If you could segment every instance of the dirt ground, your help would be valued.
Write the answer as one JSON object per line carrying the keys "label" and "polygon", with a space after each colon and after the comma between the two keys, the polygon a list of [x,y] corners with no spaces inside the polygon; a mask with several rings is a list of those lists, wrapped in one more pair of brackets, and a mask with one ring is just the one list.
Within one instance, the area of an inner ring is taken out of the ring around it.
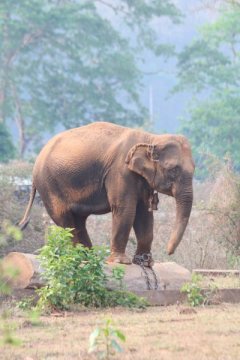
{"label": "dirt ground", "polygon": [[113,318],[116,328],[122,330],[126,337],[126,341],[123,346],[124,352],[115,356],[114,359],[163,360],[240,360],[240,305],[220,304],[222,305],[195,308],[193,312],[191,308],[182,305],[165,307],[152,307],[142,311],[132,311],[124,309],[116,309],[84,311],[77,311],[41,317],[39,325],[33,327],[20,312],[13,317],[17,327],[16,334],[22,341],[22,345],[18,347],[5,346],[0,349],[0,360],[48,360],[52,359],[67,360],[75,359],[84,360],[97,359],[96,355],[88,355],[88,344],[89,336],[99,323],[107,318]]}

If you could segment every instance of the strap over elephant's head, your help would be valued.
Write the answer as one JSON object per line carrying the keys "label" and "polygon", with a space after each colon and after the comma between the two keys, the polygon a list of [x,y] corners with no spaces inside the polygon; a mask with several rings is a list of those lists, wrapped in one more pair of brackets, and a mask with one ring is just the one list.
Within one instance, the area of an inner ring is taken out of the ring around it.
{"label": "strap over elephant's head", "polygon": [[154,183],[156,172],[156,164],[158,161],[157,154],[155,150],[155,145],[144,143],[138,143],[130,149],[124,162],[128,165],[129,170],[137,173],[145,178],[153,190],[155,188]]}
{"label": "strap over elephant's head", "polygon": [[146,152],[150,160],[154,162],[154,161],[158,161],[158,159],[156,151],[156,145],[152,144],[142,143],[138,143],[130,149],[125,160],[125,163],[128,164],[134,155],[137,149],[142,147],[145,148],[146,148]]}

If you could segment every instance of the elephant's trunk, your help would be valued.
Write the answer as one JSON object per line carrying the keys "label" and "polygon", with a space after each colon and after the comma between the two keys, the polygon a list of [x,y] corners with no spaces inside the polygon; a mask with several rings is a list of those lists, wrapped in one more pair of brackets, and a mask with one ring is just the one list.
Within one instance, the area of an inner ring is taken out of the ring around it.
{"label": "elephant's trunk", "polygon": [[173,254],[176,248],[180,242],[182,238],[188,222],[190,215],[192,207],[193,195],[192,187],[192,183],[188,185],[188,190],[184,192],[177,192],[175,196],[176,202],[176,219],[173,231],[172,232],[170,239],[167,246],[167,251],[169,255]]}

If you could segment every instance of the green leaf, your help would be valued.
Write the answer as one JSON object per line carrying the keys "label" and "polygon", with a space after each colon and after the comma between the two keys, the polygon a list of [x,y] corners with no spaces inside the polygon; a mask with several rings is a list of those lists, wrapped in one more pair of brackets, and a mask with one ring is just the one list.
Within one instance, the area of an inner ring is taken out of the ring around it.
{"label": "green leaf", "polygon": [[122,348],[115,339],[112,339],[111,342],[111,346],[115,351],[119,352],[123,352],[123,349]]}
{"label": "green leaf", "polygon": [[125,342],[126,340],[126,338],[124,334],[119,330],[115,330],[115,334],[121,341]]}
{"label": "green leaf", "polygon": [[100,336],[101,330],[100,328],[96,328],[90,335],[89,340],[89,351],[92,352],[94,351],[97,345],[97,343],[96,342],[98,337]]}

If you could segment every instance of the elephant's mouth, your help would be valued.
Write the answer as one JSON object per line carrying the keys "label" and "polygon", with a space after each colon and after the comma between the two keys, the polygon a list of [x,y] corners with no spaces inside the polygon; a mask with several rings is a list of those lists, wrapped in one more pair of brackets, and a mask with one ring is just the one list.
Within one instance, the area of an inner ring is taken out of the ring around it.
{"label": "elephant's mouth", "polygon": [[174,197],[172,190],[172,187],[169,188],[158,190],[158,192],[163,194],[166,195],[173,197]]}

